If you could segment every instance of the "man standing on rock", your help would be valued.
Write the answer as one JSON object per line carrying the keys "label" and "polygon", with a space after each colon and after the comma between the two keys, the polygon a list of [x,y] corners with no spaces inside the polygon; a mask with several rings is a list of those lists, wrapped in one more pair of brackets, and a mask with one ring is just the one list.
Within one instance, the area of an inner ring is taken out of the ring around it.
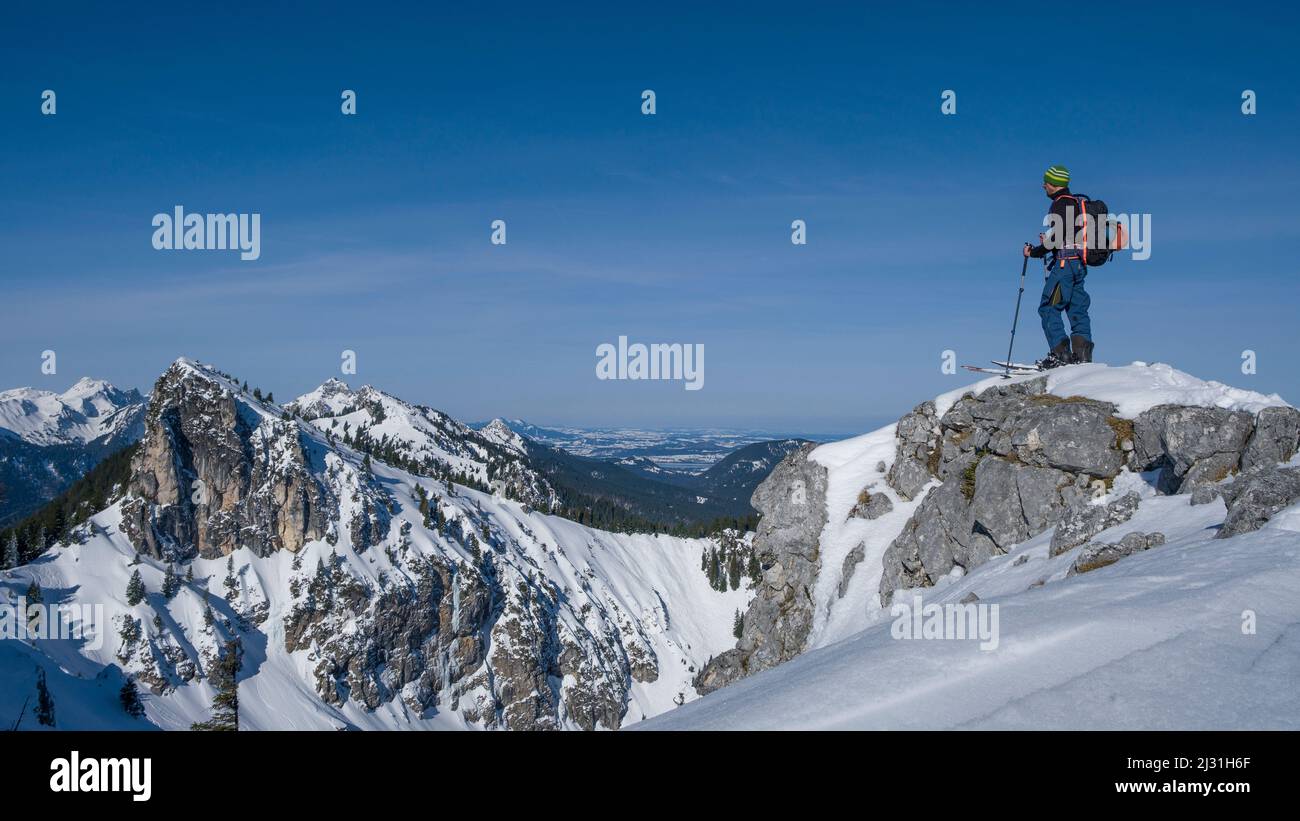
{"label": "man standing on rock", "polygon": [[[1089,313],[1090,298],[1084,288],[1087,271],[1082,248],[1067,240],[1073,235],[1078,203],[1069,190],[1070,173],[1064,165],[1052,165],[1043,175],[1043,189],[1052,202],[1048,212],[1051,226],[1047,235],[1040,234],[1040,244],[1036,246],[1024,245],[1024,256],[1040,259],[1051,255],[1047,262],[1046,280],[1038,309],[1049,347],[1049,354],[1036,364],[1045,369],[1075,363],[1091,362],[1093,349]],[[1071,329],[1068,335],[1061,315],[1063,311],[1068,315]]]}

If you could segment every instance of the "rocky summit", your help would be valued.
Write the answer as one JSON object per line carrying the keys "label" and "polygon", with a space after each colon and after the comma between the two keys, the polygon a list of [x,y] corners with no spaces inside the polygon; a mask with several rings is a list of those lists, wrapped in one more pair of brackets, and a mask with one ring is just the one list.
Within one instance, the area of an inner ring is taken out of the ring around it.
{"label": "rocky summit", "polygon": [[[838,538],[848,528],[827,522],[829,476],[809,447],[789,456],[756,490],[752,503],[764,514],[754,543],[765,573],[744,620],[744,630],[736,646],[709,662],[695,682],[701,692],[710,692],[806,652],[818,616],[844,597],[868,555],[868,544],[878,544],[878,606],[888,607],[896,591],[931,587],[967,573],[1050,531],[1049,557],[1084,550],[1077,569],[1089,571],[1164,542],[1138,533],[1113,545],[1090,542],[1097,534],[1121,527],[1137,514],[1143,496],[1194,495],[1199,503],[1222,497],[1228,511],[1219,538],[1254,530],[1300,498],[1296,468],[1279,467],[1300,449],[1300,411],[1272,400],[1255,409],[1151,401],[1136,414],[1125,415],[1115,401],[1067,393],[1047,375],[1008,382],[989,380],[980,389],[921,403],[893,425],[892,456],[869,471],[861,464],[846,490],[856,499],[846,516],[861,520],[853,546],[838,549],[843,564],[827,564],[828,536]],[[911,510],[905,518],[867,524],[897,507]],[[881,472],[888,494],[873,477]],[[864,614],[856,623],[865,627],[871,620]]]}

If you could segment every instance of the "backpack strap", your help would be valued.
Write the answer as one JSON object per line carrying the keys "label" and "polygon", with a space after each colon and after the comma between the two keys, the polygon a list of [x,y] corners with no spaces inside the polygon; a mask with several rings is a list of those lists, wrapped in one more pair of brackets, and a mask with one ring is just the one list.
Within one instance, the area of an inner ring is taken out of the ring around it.
{"label": "backpack strap", "polygon": [[[1086,208],[1087,196],[1079,194],[1071,194],[1062,196],[1061,198],[1069,199],[1075,202],[1077,206],[1082,213],[1084,218],[1084,242],[1083,247],[1080,253],[1083,264],[1087,267],[1088,259],[1088,216]],[[1074,225],[1069,228],[1073,229]]]}

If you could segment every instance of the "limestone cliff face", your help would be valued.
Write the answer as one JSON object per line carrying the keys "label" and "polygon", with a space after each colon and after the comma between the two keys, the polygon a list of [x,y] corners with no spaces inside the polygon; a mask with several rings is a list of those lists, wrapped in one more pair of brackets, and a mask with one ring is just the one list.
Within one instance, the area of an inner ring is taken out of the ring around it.
{"label": "limestone cliff face", "polygon": [[788,455],[756,489],[750,502],[763,515],[752,546],[763,569],[762,580],[744,619],[743,631],[737,647],[711,661],[696,679],[696,689],[704,694],[744,676],[780,664],[801,652],[812,627],[814,611],[813,589],[820,567],[819,537],[827,519],[826,499],[827,469],[808,458],[815,446],[809,443]]}
{"label": "limestone cliff face", "polygon": [[[123,526],[139,550],[157,558],[220,557],[244,546],[261,556],[282,549],[296,552],[308,541],[336,537],[338,502],[335,490],[325,479],[324,453],[311,453],[298,422],[278,418],[272,409],[247,397],[236,397],[228,387],[193,365],[182,361],[175,364],[156,382],[145,419],[145,434],[132,466]],[[362,537],[384,530],[384,505],[376,488],[364,488],[360,521],[355,522]]]}

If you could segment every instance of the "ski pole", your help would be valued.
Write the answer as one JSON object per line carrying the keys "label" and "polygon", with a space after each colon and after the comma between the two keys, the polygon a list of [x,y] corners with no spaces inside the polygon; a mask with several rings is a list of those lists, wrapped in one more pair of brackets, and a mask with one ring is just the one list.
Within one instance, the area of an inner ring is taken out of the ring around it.
{"label": "ski pole", "polygon": [[[1017,299],[1006,363],[1006,370],[1002,378],[1010,378],[1010,366],[1012,361],[1012,352],[1014,344],[1014,339],[1018,322],[1018,317],[1023,294],[1029,256],[1025,254],[1023,262]],[[1025,247],[1029,247],[1028,242]]]}

